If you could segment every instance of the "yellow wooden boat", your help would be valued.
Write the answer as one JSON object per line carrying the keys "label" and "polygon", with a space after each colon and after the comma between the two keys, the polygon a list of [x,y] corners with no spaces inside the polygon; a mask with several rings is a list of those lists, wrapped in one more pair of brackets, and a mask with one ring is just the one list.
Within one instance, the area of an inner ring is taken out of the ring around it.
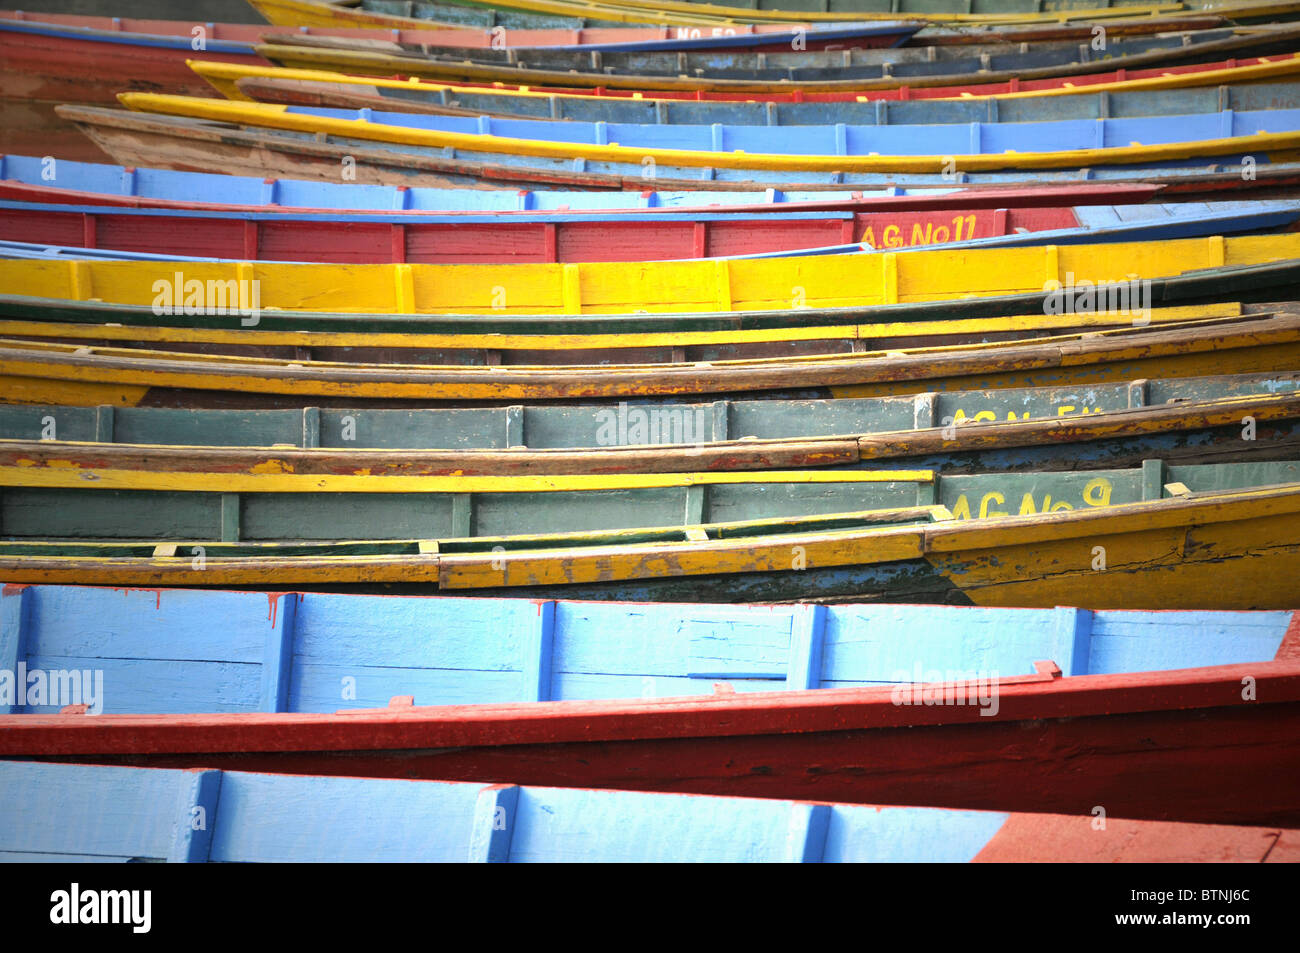
{"label": "yellow wooden boat", "polygon": [[942,390],[979,390],[1084,384],[1089,382],[1256,373],[1288,373],[1300,364],[1300,314],[1281,313],[1234,319],[1123,329],[1042,339],[966,346],[661,365],[620,365],[476,367],[285,360],[0,339],[0,403],[150,406],[358,406],[374,402],[463,403],[722,395],[739,395],[861,397],[910,395]]}
{"label": "yellow wooden boat", "polygon": [[[1101,608],[1157,609],[1184,608],[1249,609],[1292,608],[1293,583],[1300,569],[1300,483],[1187,492],[1187,486],[1163,483],[1157,474],[1153,495],[1139,501],[1067,509],[1003,511],[964,521],[943,505],[745,521],[677,525],[626,531],[303,545],[204,542],[104,543],[25,541],[0,545],[0,566],[7,580],[24,583],[70,583],[121,586],[234,585],[271,588],[397,585],[450,594],[659,601],[789,601],[796,600],[937,602],[994,606],[1092,605]],[[222,526],[240,526],[233,504],[229,520],[221,509]],[[998,492],[993,495],[1014,508],[1014,497]]]}
{"label": "yellow wooden boat", "polygon": [[[648,331],[605,330],[540,333],[492,330],[458,332],[276,329],[183,324],[152,326],[122,322],[84,323],[0,318],[0,337],[86,343],[96,346],[149,348],[158,346],[166,350],[329,361],[337,357],[369,363],[408,363],[494,366],[524,364],[676,363],[759,358],[773,355],[848,354],[905,347],[961,345],[1066,333],[1073,329],[1099,330],[1131,326],[1133,317],[1125,313],[1035,314],[926,321],[880,321],[739,329]],[[1228,303],[1152,309],[1148,316],[1150,327],[1189,321],[1242,316],[1248,312],[1240,303]]]}
{"label": "yellow wooden boat", "polygon": [[448,148],[493,155],[616,163],[642,170],[651,162],[658,167],[724,168],[769,171],[944,174],[956,170],[965,173],[1005,170],[1074,169],[1105,165],[1168,162],[1222,156],[1267,155],[1273,163],[1300,158],[1300,130],[1158,144],[1036,152],[888,156],[771,154],[632,147],[502,137],[415,128],[291,112],[286,106],[140,93],[121,93],[118,97],[125,106],[137,111],[413,147],[439,149]]}
{"label": "yellow wooden boat", "polygon": [[[264,79],[337,84],[371,89],[412,90],[458,94],[491,92],[493,96],[531,100],[561,100],[590,101],[591,96],[579,93],[539,92],[524,86],[481,87],[434,81],[415,76],[402,80],[364,74],[364,70],[345,72],[329,69],[260,66],[190,59],[187,65],[230,101],[256,102],[237,85],[241,79]],[[936,99],[993,100],[1118,93],[1166,89],[1197,88],[1283,80],[1300,75],[1300,52],[1254,65],[1116,81],[1077,87],[1067,84],[1059,88],[999,93],[982,96],[967,94]],[[337,59],[328,51],[302,48],[302,58],[329,63]],[[652,90],[637,99],[658,102]],[[392,108],[400,110],[402,101],[395,98]],[[403,72],[378,68],[380,72]]]}
{"label": "yellow wooden boat", "polygon": [[259,309],[324,313],[538,315],[736,312],[871,306],[907,302],[961,299],[1051,290],[1055,286],[1085,288],[1084,282],[1107,282],[1133,304],[1141,290],[1137,282],[1196,270],[1262,264],[1300,258],[1300,233],[1111,244],[887,252],[869,255],[755,259],[709,259],[685,261],[492,265],[363,265],[203,262],[165,263],[124,261],[0,261],[0,286],[8,295],[153,307],[156,313],[186,313],[186,301],[199,294],[196,306],[218,313],[229,307],[230,327],[257,327],[252,315],[240,316],[227,290],[257,291]]}

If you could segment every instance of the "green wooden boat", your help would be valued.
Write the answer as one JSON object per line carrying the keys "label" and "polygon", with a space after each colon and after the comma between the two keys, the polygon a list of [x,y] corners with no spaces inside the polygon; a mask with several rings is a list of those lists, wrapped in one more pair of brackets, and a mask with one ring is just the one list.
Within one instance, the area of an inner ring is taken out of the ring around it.
{"label": "green wooden boat", "polygon": [[131,468],[172,473],[416,476],[658,473],[802,468],[933,469],[946,473],[1086,469],[1136,465],[1153,456],[1183,463],[1282,459],[1300,453],[1300,373],[1227,376],[985,391],[934,392],[908,397],[690,402],[649,401],[616,405],[524,405],[484,408],[250,410],[33,406],[0,406],[0,464],[13,467],[55,467],[98,482],[98,471]]}
{"label": "green wooden boat", "polygon": [[[145,490],[5,491],[6,543],[0,543],[0,573],[11,581],[150,586],[181,585],[424,591],[476,595],[686,601],[876,600],[1034,606],[1089,603],[1108,608],[1276,608],[1289,603],[1300,559],[1300,461],[1174,466],[1152,459],[1141,467],[1088,472],[940,476],[931,472],[711,474],[611,486],[607,476],[579,490],[554,480],[546,490],[533,478],[466,496],[484,478],[462,478],[445,492],[400,494],[388,499],[324,493],[244,496],[191,489]],[[369,537],[365,542],[311,542],[359,530]],[[237,542],[243,539],[290,538],[292,543]],[[374,539],[403,529],[405,538]]]}

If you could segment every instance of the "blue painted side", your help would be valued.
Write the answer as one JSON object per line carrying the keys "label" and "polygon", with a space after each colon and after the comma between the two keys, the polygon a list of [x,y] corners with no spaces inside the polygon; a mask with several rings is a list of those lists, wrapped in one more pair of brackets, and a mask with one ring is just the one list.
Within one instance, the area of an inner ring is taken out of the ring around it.
{"label": "blue painted side", "polygon": [[[889,187],[868,192],[688,191],[604,192],[489,190],[387,186],[288,179],[266,180],[256,177],[142,168],[129,171],[118,165],[57,160],[54,180],[45,179],[42,157],[0,154],[0,179],[69,190],[190,202],[257,205],[343,210],[481,211],[486,212],[570,209],[608,210],[654,208],[682,208],[807,201],[846,201],[858,194],[866,198],[905,195],[907,190]],[[927,190],[927,194],[942,194],[948,190]]]}
{"label": "blue painted side", "polygon": [[169,862],[188,863],[207,862],[210,856],[212,833],[217,813],[222,781],[222,771],[198,769],[183,771],[179,781],[178,814],[173,826],[173,840],[167,858]]}
{"label": "blue painted side", "polygon": [[[0,640],[8,669],[103,672],[103,711],[113,713],[252,712],[275,706],[281,710],[317,712],[385,706],[394,695],[413,695],[418,705],[500,703],[529,699],[606,699],[710,694],[719,680],[741,691],[885,684],[942,678],[949,672],[1017,675],[1030,673],[1038,660],[1053,660],[1068,674],[1131,672],[1271,660],[1291,620],[1290,612],[1136,612],[889,605],[802,606],[651,604],[317,594],[294,596],[231,592],[122,590],[33,585],[0,601],[6,622]],[[27,614],[20,649],[11,620]]]}
{"label": "blue painted side", "polygon": [[[165,859],[180,862],[338,862],[361,861],[491,862],[635,861],[650,862],[809,862],[901,861],[960,862],[970,861],[1001,828],[1009,815],[993,812],[802,803],[760,799],[416,781],[8,762],[0,763],[0,798],[7,806],[0,818],[0,861]],[[209,842],[178,851],[170,846],[194,816],[187,795],[198,778],[205,779]]]}
{"label": "blue painted side", "polygon": [[510,860],[513,835],[518,825],[517,808],[521,789],[515,785],[493,785],[479,791],[476,801],[467,860],[471,862],[488,863],[504,863]]}
{"label": "blue painted side", "polygon": [[296,610],[300,597],[297,593],[269,594],[270,610],[270,625],[266,627],[260,687],[259,710],[266,712],[279,712],[288,711],[295,630]]}
{"label": "blue painted side", "polygon": [[[53,37],[61,37],[91,42],[143,47],[175,49],[193,52],[190,37],[111,31],[92,28],[27,21],[0,20],[0,32],[8,32]],[[234,53],[254,56],[253,44],[237,41],[205,39],[205,53]]]}
{"label": "blue painted side", "polygon": [[[755,170],[724,167],[657,165],[656,173],[659,178],[679,180],[755,183],[757,175],[764,184],[780,187],[789,184],[871,185],[900,184],[915,186],[924,184],[951,185],[955,182],[972,184],[1087,181],[1135,178],[1133,173],[1141,171],[1140,180],[1158,181],[1162,177],[1238,172],[1247,156],[1246,152],[1230,151],[1212,157],[1107,165],[1080,169],[1022,170],[967,173],[959,172],[952,175],[890,172],[859,173]],[[402,154],[530,170],[541,169],[640,177],[643,169],[639,162],[597,161],[499,153],[447,147],[434,148],[403,145]],[[1290,173],[1300,167],[1300,163],[1277,161],[1269,154],[1257,151],[1248,153],[1256,168],[1267,164]],[[374,149],[374,141],[339,136],[332,140],[334,145],[357,150]],[[305,135],[261,128],[258,133],[289,142],[309,138]],[[471,172],[461,175],[455,172],[440,173],[444,178],[477,186],[481,181]],[[1044,144],[1045,151],[1054,151],[1050,145]]]}
{"label": "blue painted side", "polygon": [[450,116],[299,106],[290,106],[289,113],[416,129],[554,142],[593,144],[614,143],[631,148],[800,155],[966,155],[1112,148],[1137,142],[1146,145],[1218,139],[1259,133],[1294,131],[1300,124],[1300,109],[1285,109],[1086,120],[1058,120],[988,124],[755,126],[714,124],[709,126],[646,124]]}
{"label": "blue painted side", "polygon": [[27,659],[29,648],[27,633],[30,623],[32,598],[27,587],[6,588],[0,595],[0,680],[8,673],[11,680],[5,696],[0,696],[0,715],[19,713],[23,708],[18,703],[18,663]]}

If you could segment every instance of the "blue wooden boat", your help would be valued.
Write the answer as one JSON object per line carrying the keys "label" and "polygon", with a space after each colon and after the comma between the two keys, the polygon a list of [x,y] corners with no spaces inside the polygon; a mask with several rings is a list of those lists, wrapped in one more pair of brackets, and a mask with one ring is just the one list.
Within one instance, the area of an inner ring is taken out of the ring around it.
{"label": "blue wooden boat", "polygon": [[1037,660],[1052,659],[1066,675],[1112,674],[1271,661],[1300,617],[1292,611],[1140,611],[891,605],[763,605],[657,604],[151,589],[8,585],[0,597],[0,672],[87,672],[68,684],[82,692],[18,697],[12,682],[0,702],[0,714],[56,713],[65,705],[86,704],[94,714],[155,714],[263,712],[331,712],[344,708],[381,708],[400,695],[419,706],[711,695],[720,681],[738,692],[864,687],[937,680],[936,672],[983,672],[1008,677],[1033,674]]}
{"label": "blue wooden boat", "polygon": [[[1092,92],[1062,95],[913,100],[878,100],[829,103],[812,101],[775,103],[728,101],[655,100],[580,95],[510,94],[485,88],[411,85],[344,86],[323,81],[295,81],[244,77],[233,84],[240,93],[258,101],[330,106],[349,105],[335,100],[344,95],[364,96],[371,108],[416,111],[436,109],[522,118],[664,124],[801,125],[844,123],[874,125],[1014,122],[1188,114],[1300,107],[1300,84],[1293,81],[1259,82],[1189,88]],[[207,73],[205,63],[195,66]]]}
{"label": "blue wooden boat", "polygon": [[[292,106],[266,113],[250,111],[246,121],[278,129],[276,116],[302,116],[305,121],[327,119],[364,124],[374,133],[363,138],[396,144],[400,150],[425,148],[401,141],[399,129],[493,138],[475,142],[470,148],[497,161],[526,160],[494,149],[492,140],[508,139],[595,146],[702,153],[848,157],[887,156],[952,156],[959,166],[964,157],[1060,151],[1099,151],[1138,144],[1145,146],[1236,138],[1262,133],[1287,133],[1300,129],[1300,109],[1276,109],[1169,116],[981,124],[894,125],[738,126],[715,124],[708,127],[649,124],[465,117]],[[198,100],[123,95],[127,106],[176,115]],[[654,175],[675,176],[690,169],[661,162]],[[627,163],[596,159],[587,164],[614,172]],[[1155,159],[1155,165],[1169,165],[1171,161]]]}
{"label": "blue wooden boat", "polygon": [[[530,213],[503,220],[494,215],[385,213],[350,215],[343,221],[334,213],[135,209],[0,201],[0,258],[76,258],[178,261],[202,259],[374,263],[511,263],[545,261],[727,259],[859,254],[913,247],[977,248],[1149,241],[1272,231],[1288,228],[1300,217],[1300,200],[1077,207],[1020,214],[1015,210],[945,210],[926,220],[887,214],[791,211],[754,213],[698,212],[688,221],[676,213],[656,211],[595,214],[576,219],[571,213]],[[116,240],[131,242],[129,248],[102,247],[96,243]],[[41,245],[62,240],[84,245]],[[828,239],[853,240],[827,246]]]}
{"label": "blue wooden boat", "polygon": [[[839,804],[511,785],[280,775],[238,771],[166,769],[0,762],[0,795],[7,807],[0,819],[0,862],[390,862],[483,863],[662,862],[749,863],[1126,861],[1131,862],[1258,862],[1293,849],[1300,832],[1284,828],[1141,821],[1113,818],[1099,831],[1091,815],[1078,816]],[[91,888],[74,886],[80,902]],[[134,923],[144,924],[144,912],[134,910]]]}
{"label": "blue wooden boat", "polygon": [[370,212],[489,213],[497,216],[544,212],[679,211],[693,215],[704,210],[847,209],[913,210],[936,207],[1008,208],[1144,201],[1159,192],[1159,186],[1079,182],[1071,184],[974,190],[954,186],[913,189],[890,187],[867,190],[711,190],[669,191],[650,189],[619,191],[498,190],[367,184],[173,170],[143,166],[125,166],[58,159],[55,179],[49,180],[43,156],[0,155],[0,197],[48,202],[123,205],[140,207],[232,209],[300,208],[335,212]]}
{"label": "blue wooden boat", "polygon": [[[0,861],[166,860],[170,862],[747,862],[995,862],[1124,860],[1128,862],[1261,861],[1282,838],[1291,846],[1297,833],[1287,829],[1114,820],[1099,834],[1089,817],[843,805],[552,788],[280,776],[243,772],[206,772],[14,763],[0,766],[0,791],[16,809],[0,835]],[[192,808],[202,806],[213,822],[207,831],[191,832]],[[103,803],[115,804],[113,824],[94,821]],[[158,799],[170,793],[182,810],[159,810]],[[375,818],[391,817],[377,833]]]}
{"label": "blue wooden boat", "polygon": [[[839,157],[779,156],[790,169],[753,169],[732,167],[758,158],[715,153],[729,165],[706,165],[709,152],[690,153],[700,165],[681,166],[659,161],[649,176],[647,163],[480,152],[505,141],[483,137],[456,140],[474,145],[404,146],[352,137],[359,133],[420,138],[459,136],[400,127],[341,123],[352,135],[325,137],[265,128],[250,128],[187,117],[63,105],[55,113],[73,122],[113,159],[132,166],[170,166],[227,173],[274,174],[336,181],[345,156],[354,163],[358,183],[444,186],[455,185],[640,190],[651,184],[660,189],[814,189],[850,186],[997,185],[1090,181],[1158,182],[1182,193],[1285,186],[1300,180],[1300,163],[1290,161],[1289,151],[1273,155],[1260,148],[1255,132],[1233,116],[1234,126],[1250,132],[1239,140],[1187,140],[1175,150],[1216,154],[1163,162],[1118,163],[1120,147],[1088,150],[1088,159],[1073,169],[1051,141],[1051,161],[1060,167],[1031,170],[964,171],[954,158],[948,171],[900,171],[895,164],[910,161],[940,167],[937,157],[891,157],[888,171],[819,171],[807,169],[806,162],[833,163]],[[514,139],[540,152],[607,151],[609,147]],[[259,121],[315,124],[335,122],[321,117],[264,113]],[[1014,167],[1016,158],[997,151],[972,158]],[[221,109],[231,104],[194,100],[194,109]],[[1175,136],[1187,133],[1185,117],[1168,117],[1176,122]],[[647,127],[646,129],[705,130],[706,126]],[[1294,127],[1272,135],[1285,139],[1296,134]],[[877,127],[895,134],[906,126]],[[1091,128],[1095,138],[1098,122],[1077,124]],[[759,132],[769,127],[734,127]],[[1114,164],[1098,165],[1097,160],[1111,159]],[[859,163],[868,157],[844,157]]]}

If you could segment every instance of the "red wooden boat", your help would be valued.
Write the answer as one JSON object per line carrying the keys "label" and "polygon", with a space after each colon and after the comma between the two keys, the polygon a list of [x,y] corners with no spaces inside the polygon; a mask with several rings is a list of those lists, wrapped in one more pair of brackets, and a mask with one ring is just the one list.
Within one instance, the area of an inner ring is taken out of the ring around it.
{"label": "red wooden boat", "polygon": [[[188,57],[247,65],[269,65],[253,48],[268,36],[285,33],[285,27],[55,14],[0,10],[0,98],[61,102],[113,102],[114,94],[125,90],[213,96],[212,88],[185,65]],[[444,29],[387,31],[302,27],[297,34],[372,41],[377,38],[419,47],[486,48],[502,39],[488,31]],[[671,42],[676,28],[509,31],[510,47]],[[815,30],[806,36],[806,50],[870,47],[896,41],[898,37],[818,38]],[[772,44],[753,47],[754,51],[789,48],[790,23],[760,27],[730,26],[731,35],[779,33]]]}
{"label": "red wooden boat", "polygon": [[281,773],[457,780],[1087,815],[1100,808],[1112,817],[1233,824],[1300,825],[1300,628],[1294,620],[1273,662],[1129,674],[1062,677],[1055,663],[1039,662],[1036,676],[800,692],[718,694],[703,698],[430,707],[403,705],[333,714],[139,715],[21,715],[0,717],[0,756],[161,767],[201,767]]}
{"label": "red wooden boat", "polygon": [[[574,29],[514,29],[503,32],[466,27],[458,28],[391,29],[303,26],[292,28],[296,34],[371,41],[380,40],[410,47],[437,47],[488,49],[505,42],[510,48],[584,46],[658,43],[689,39],[693,51],[713,49],[699,41],[715,35],[725,44],[734,36],[774,34],[773,49],[790,50],[788,33],[809,24],[771,23],[767,24],[729,24],[709,34],[696,27],[654,26],[605,27]],[[47,24],[95,30],[191,38],[195,21],[99,16],[0,9],[0,20]],[[984,29],[934,31],[916,45],[960,45],[1093,39],[1091,26],[1056,25],[991,31]],[[1108,36],[1124,36],[1212,29],[1225,23],[1222,16],[1210,14],[1173,19],[1120,21],[1107,25]],[[256,44],[269,35],[283,35],[291,28],[266,24],[204,23],[209,39]],[[824,39],[814,28],[802,39],[807,50],[862,48],[878,45],[879,40],[857,41],[838,30]],[[771,49],[763,45],[745,46],[756,53]]]}
{"label": "red wooden boat", "polygon": [[0,11],[0,98],[56,102],[113,102],[115,94],[124,90],[163,92],[201,96],[213,96],[212,88],[188,67],[185,59],[200,55],[220,62],[247,65],[267,65],[252,49],[258,38],[235,40],[226,38],[232,31],[224,26],[219,32],[214,25],[161,21],[169,29],[160,33],[134,33],[130,26],[146,26],[146,22],[105,18],[74,18],[104,21],[95,27],[38,22],[15,11]]}
{"label": "red wooden boat", "polygon": [[233,259],[338,262],[400,262],[437,264],[483,262],[645,261],[775,253],[860,243],[884,250],[1030,232],[1076,228],[1082,223],[1073,208],[989,209],[954,208],[915,212],[893,212],[749,214],[703,210],[690,217],[652,212],[579,216],[568,213],[536,214],[525,220],[501,221],[494,215],[380,215],[339,217],[301,213],[268,212],[226,216],[200,213],[171,216],[161,210],[111,210],[96,206],[69,207],[66,212],[35,204],[18,207],[0,204],[0,239],[75,247]]}

